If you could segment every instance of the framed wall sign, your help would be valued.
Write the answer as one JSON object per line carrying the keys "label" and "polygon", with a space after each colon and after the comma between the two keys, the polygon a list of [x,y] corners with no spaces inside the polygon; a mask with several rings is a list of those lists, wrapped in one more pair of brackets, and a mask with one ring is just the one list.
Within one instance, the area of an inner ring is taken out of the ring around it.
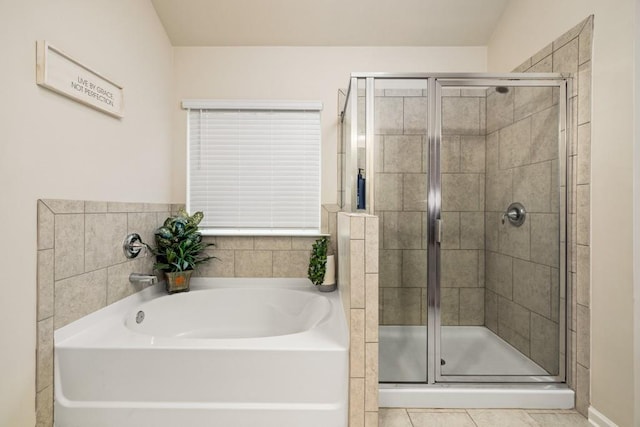
{"label": "framed wall sign", "polygon": [[121,119],[124,115],[123,87],[62,52],[45,41],[37,41],[37,70],[36,74],[37,84],[48,89],[77,101],[78,102]]}

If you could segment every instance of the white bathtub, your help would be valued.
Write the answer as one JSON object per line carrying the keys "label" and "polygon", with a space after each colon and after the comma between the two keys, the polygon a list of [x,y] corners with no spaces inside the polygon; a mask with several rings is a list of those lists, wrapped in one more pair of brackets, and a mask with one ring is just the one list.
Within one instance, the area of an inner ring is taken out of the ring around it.
{"label": "white bathtub", "polygon": [[319,294],[308,281],[300,279],[193,279],[191,292],[167,296],[158,286],[152,287],[55,331],[55,427],[201,426],[222,427],[308,427],[343,427],[347,425],[348,395],[348,341],[346,321],[338,293]]}

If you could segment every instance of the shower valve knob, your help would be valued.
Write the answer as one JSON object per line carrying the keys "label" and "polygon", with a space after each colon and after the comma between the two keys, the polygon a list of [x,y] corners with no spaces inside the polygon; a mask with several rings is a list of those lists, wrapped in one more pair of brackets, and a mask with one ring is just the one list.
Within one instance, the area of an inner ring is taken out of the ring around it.
{"label": "shower valve knob", "polygon": [[526,218],[526,213],[525,209],[523,205],[517,202],[511,204],[503,214],[502,217],[502,225],[507,220],[513,225],[517,227],[521,226],[524,222]]}

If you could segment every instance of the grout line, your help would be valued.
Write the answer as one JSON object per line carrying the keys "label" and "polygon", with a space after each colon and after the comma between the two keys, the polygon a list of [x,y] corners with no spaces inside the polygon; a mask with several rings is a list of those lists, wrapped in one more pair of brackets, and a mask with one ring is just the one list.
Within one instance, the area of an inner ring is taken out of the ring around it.
{"label": "grout line", "polygon": [[86,219],[86,213],[83,213],[82,216],[82,248],[83,268],[83,272],[86,272]]}
{"label": "grout line", "polygon": [[407,408],[403,408],[407,417],[408,420],[412,427],[416,427],[411,417]]}
{"label": "grout line", "polygon": [[478,425],[475,420],[469,412],[468,409],[465,409],[465,413],[471,420],[474,425],[474,426],[478,427]]}

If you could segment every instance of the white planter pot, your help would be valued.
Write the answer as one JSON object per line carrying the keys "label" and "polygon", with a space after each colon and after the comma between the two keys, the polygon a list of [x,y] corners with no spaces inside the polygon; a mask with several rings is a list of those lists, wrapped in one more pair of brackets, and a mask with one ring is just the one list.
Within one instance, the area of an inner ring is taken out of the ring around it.
{"label": "white planter pot", "polygon": [[332,285],[336,283],[335,278],[335,260],[334,255],[328,255],[327,258],[325,275],[323,281],[322,285]]}

